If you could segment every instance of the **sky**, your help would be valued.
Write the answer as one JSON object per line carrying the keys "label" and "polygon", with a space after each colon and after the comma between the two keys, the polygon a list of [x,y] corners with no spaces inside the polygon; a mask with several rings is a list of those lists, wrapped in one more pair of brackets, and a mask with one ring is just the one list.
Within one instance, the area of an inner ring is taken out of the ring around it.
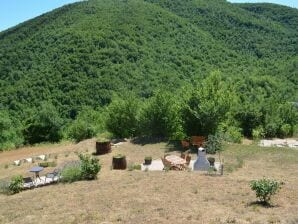
{"label": "sky", "polygon": [[298,8],[298,0],[228,0],[229,2],[238,3],[261,3],[266,2],[278,4],[284,5],[292,7]]}
{"label": "sky", "polygon": [[[66,4],[73,3],[79,0],[0,0],[0,31],[5,30],[18,24],[25,21],[62,6]],[[286,5],[292,7],[298,8],[298,0],[228,0],[231,2],[268,2]]]}
{"label": "sky", "polygon": [[66,4],[73,3],[79,0],[0,0],[0,31],[7,29],[16,25],[20,23],[35,17],[59,7],[60,7]]}

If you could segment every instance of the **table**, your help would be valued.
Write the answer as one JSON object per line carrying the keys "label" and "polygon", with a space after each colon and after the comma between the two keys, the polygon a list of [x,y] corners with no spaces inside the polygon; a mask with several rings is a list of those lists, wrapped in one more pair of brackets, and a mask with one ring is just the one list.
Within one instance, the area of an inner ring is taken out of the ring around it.
{"label": "table", "polygon": [[45,168],[38,166],[34,166],[36,167],[33,167],[28,171],[31,172],[35,173],[35,179],[38,179],[36,178],[40,179],[39,172],[40,172]]}
{"label": "table", "polygon": [[168,156],[167,156],[164,158],[173,164],[176,165],[186,165],[187,161],[186,163],[186,160],[178,156],[174,155],[170,155]]}

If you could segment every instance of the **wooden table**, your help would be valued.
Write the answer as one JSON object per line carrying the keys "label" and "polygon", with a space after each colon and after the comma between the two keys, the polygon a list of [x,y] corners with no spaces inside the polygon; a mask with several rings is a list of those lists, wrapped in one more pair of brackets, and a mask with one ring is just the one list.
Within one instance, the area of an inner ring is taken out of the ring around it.
{"label": "wooden table", "polygon": [[170,156],[166,156],[165,159],[170,162],[174,165],[186,165],[187,161],[186,163],[186,160],[178,156],[174,155],[168,155]]}

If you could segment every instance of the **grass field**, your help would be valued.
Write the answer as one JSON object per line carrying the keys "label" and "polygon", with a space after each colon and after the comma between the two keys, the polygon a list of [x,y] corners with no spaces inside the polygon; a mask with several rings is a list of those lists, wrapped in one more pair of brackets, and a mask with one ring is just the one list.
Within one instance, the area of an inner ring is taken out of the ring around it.
{"label": "grass field", "polygon": [[[0,223],[122,223],[197,223],[256,223],[285,223],[294,224],[298,222],[298,150],[283,148],[263,148],[253,145],[226,145],[223,154],[225,169],[224,176],[209,176],[201,172],[175,171],[163,172],[121,171],[111,170],[112,155],[120,153],[127,155],[128,163],[141,163],[146,155],[151,156],[155,159],[160,158],[170,147],[164,143],[148,144],[144,145],[125,143],[114,148],[112,153],[99,157],[102,168],[96,181],[82,181],[69,184],[58,184],[25,191],[12,196],[0,195]],[[75,145],[68,143],[52,146],[48,145],[16,150],[0,154],[0,179],[8,178],[16,174],[31,176],[28,171],[32,164],[23,164],[19,166],[9,165],[13,160],[41,154],[51,154],[50,160],[54,160],[60,165],[67,161],[78,159],[75,152],[91,153],[95,151],[95,140],[88,140]],[[249,186],[249,181],[264,177],[273,178],[286,182],[279,193],[273,198],[271,207],[263,207],[255,203],[256,199]],[[48,168],[44,172],[49,171],[54,168]],[[192,157],[197,158],[193,153]],[[180,153],[174,151],[170,153]]]}

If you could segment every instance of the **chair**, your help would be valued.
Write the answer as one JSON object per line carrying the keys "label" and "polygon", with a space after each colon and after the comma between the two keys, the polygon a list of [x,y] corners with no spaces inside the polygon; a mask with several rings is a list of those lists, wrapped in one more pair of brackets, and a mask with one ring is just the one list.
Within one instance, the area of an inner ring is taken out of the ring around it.
{"label": "chair", "polygon": [[203,136],[192,136],[191,139],[191,144],[194,146],[199,147],[204,145],[206,140],[207,139]]}
{"label": "chair", "polygon": [[47,173],[45,177],[45,183],[47,179],[51,179],[51,182],[49,183],[54,182],[55,182],[59,180],[60,178],[60,170],[58,169],[54,169],[53,172]]}
{"label": "chair", "polygon": [[29,189],[33,187],[34,187],[34,183],[32,178],[30,177],[27,177],[23,178],[23,186],[25,189]]}

